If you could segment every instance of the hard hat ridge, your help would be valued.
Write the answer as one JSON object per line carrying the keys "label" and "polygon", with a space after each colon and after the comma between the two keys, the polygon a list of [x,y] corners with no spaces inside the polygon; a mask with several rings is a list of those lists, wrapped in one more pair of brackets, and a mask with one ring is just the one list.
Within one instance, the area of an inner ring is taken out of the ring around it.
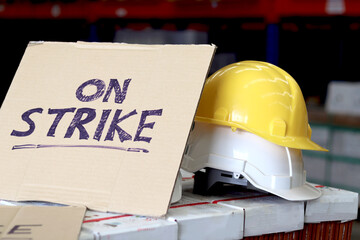
{"label": "hard hat ridge", "polygon": [[194,121],[205,122],[239,128],[251,132],[279,145],[293,148],[323,151],[328,151],[311,141],[311,129],[308,125],[308,117],[305,102],[300,88],[296,81],[287,73],[280,68],[272,64],[258,61],[244,61],[231,64],[219,70],[210,76],[206,82]]}

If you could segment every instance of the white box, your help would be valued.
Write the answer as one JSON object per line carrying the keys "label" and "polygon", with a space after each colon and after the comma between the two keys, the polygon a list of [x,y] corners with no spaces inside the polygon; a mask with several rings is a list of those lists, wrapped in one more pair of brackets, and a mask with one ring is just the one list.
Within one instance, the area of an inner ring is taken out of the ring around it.
{"label": "white box", "polygon": [[[222,196],[203,196],[191,193],[189,188],[183,192],[182,200],[171,206],[165,219],[142,217],[132,215],[87,211],[81,231],[80,240],[93,239],[97,240],[102,239],[239,239],[250,236],[260,236],[265,234],[289,232],[303,229],[305,223],[318,223],[339,221],[344,222],[353,220],[357,218],[358,204],[358,193],[312,184],[322,191],[322,196],[315,200],[303,202],[299,201],[288,201],[267,193],[244,190]],[[37,202],[13,202],[0,200],[0,205],[47,205],[47,203]]]}
{"label": "white box", "polygon": [[360,88],[360,82],[333,81],[328,84],[327,95],[325,104],[325,108],[328,113],[337,114],[360,115],[360,94],[359,96]]}
{"label": "white box", "polygon": [[243,239],[243,234],[244,214],[242,210],[231,208],[217,204],[212,204],[209,202],[183,195],[182,199],[177,203],[172,205],[168,211],[167,218],[170,221],[176,222],[178,224],[179,234],[178,238],[182,240],[191,239],[202,239],[206,240],[211,239]]}
{"label": "white box", "polygon": [[266,234],[282,232],[289,232],[299,230],[303,228],[304,218],[304,202],[293,202],[285,200],[275,196],[270,196],[260,195],[256,197],[240,199],[228,201],[220,201],[219,204],[240,209],[243,209],[245,216],[244,235],[245,237],[252,236],[258,236]]}
{"label": "white box", "polygon": [[345,156],[357,158],[360,158],[360,132],[358,131],[353,131],[335,130],[333,134],[333,141],[332,146],[331,153],[335,155]]}
{"label": "white box", "polygon": [[87,211],[85,216],[80,235],[79,240],[122,239],[136,240],[139,239],[161,239],[166,240],[177,239],[178,229],[176,222],[168,221],[164,219],[130,215],[126,214],[119,214],[107,213],[91,211]]}
{"label": "white box", "polygon": [[313,141],[323,147],[328,148],[330,137],[330,130],[328,126],[326,125],[322,125],[310,124],[312,130],[311,139]]}
{"label": "white box", "polygon": [[332,186],[340,186],[343,188],[349,187],[351,189],[360,189],[360,173],[359,175],[360,169],[360,161],[359,159],[359,163],[349,161],[333,161],[332,164],[330,175],[330,182]]}
{"label": "white box", "polygon": [[243,191],[221,196],[203,196],[194,194],[190,192],[183,192],[183,197],[191,198],[197,200],[197,202],[210,203],[238,209],[244,212],[244,237],[253,236],[259,236],[265,234],[280,232],[288,232],[302,229],[304,221],[304,202],[294,202],[285,200],[267,193],[248,190]]}
{"label": "white box", "polygon": [[313,185],[322,191],[322,196],[315,200],[307,201],[306,205],[305,216],[305,223],[316,223],[330,221],[340,221],[344,222],[356,219],[358,210],[358,193],[348,191],[331,187],[319,186]]}

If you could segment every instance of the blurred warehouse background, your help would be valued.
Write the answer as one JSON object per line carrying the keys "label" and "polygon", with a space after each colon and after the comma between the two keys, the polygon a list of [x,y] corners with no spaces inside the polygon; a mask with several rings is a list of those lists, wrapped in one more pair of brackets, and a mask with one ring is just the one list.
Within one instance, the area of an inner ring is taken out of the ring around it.
{"label": "blurred warehouse background", "polygon": [[327,153],[303,152],[309,181],[360,192],[360,104],[359,68],[360,42],[360,1],[356,0],[129,0],[61,0],[0,0],[0,58],[1,102],[2,102],[26,47],[29,41],[87,41],[159,44],[180,44],[213,43],[218,47],[211,70],[212,73],[224,65],[243,60],[255,60],[266,61],[276,64],[291,74],[299,83],[308,106],[310,122],[313,129],[313,140],[331,151]]}

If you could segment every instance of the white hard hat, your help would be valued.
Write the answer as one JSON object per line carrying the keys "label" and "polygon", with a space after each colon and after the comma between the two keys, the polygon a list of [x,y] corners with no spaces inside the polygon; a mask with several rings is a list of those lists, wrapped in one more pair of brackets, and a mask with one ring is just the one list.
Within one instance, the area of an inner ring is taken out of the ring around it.
{"label": "white hard hat", "polygon": [[191,172],[195,172],[205,168],[211,168],[231,172],[236,179],[241,175],[247,179],[251,184],[257,188],[274,194],[288,200],[310,200],[320,197],[321,192],[306,182],[306,174],[303,163],[301,150],[282,146],[275,144],[247,131],[239,129],[235,129],[225,126],[199,122],[196,123],[190,135],[186,151],[181,166],[185,170]]}
{"label": "white hard hat", "polygon": [[182,175],[180,170],[179,169],[177,176],[171,198],[170,203],[174,203],[179,202],[182,196]]}

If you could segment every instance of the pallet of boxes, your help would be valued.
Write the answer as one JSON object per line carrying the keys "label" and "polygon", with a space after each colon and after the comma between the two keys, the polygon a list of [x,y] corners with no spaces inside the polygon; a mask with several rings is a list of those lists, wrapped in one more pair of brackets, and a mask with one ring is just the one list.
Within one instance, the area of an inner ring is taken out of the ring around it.
{"label": "pallet of boxes", "polygon": [[212,74],[204,84],[215,49],[214,45],[144,45],[101,43],[88,43],[32,42],[28,46],[0,111],[0,239],[141,239],[350,239],[352,222],[357,217],[358,193],[307,183],[301,150],[328,151],[312,141],[305,103],[300,88],[292,77],[281,69],[271,64],[257,61],[242,61],[225,67]]}

